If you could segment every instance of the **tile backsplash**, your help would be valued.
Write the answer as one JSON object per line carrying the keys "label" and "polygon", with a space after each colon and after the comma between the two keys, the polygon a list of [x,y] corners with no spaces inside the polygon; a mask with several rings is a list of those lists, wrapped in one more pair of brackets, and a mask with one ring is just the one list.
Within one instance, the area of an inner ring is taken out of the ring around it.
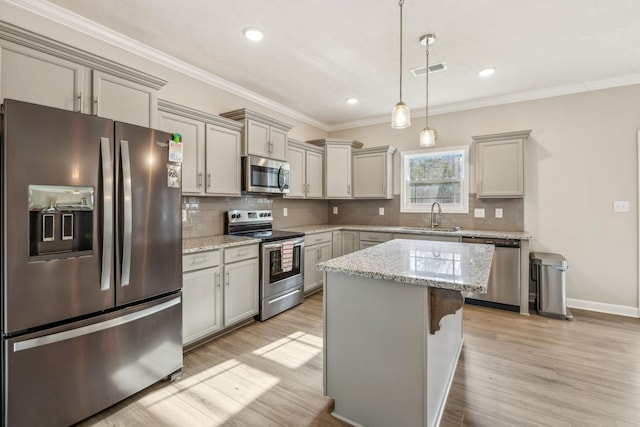
{"label": "tile backsplash", "polygon": [[[400,196],[396,194],[393,200],[329,200],[329,223],[334,224],[392,225],[411,227],[424,227],[430,225],[430,214],[400,213]],[[523,199],[478,199],[475,194],[469,194],[469,213],[464,214],[454,213],[443,213],[441,220],[441,227],[448,228],[458,226],[464,229],[514,231],[524,231],[524,206]],[[485,209],[485,218],[474,218],[474,209]],[[502,209],[503,218],[495,218],[495,208]],[[338,208],[338,214],[332,214],[334,206]],[[379,215],[379,208],[384,208],[384,215]]]}
{"label": "tile backsplash", "polygon": [[[273,228],[279,228],[328,223],[328,200],[305,200],[287,199],[280,197],[253,195],[245,195],[241,197],[196,197],[186,196],[182,198],[183,220],[183,238],[205,237],[224,234],[225,220],[225,213],[230,210],[237,209],[252,210],[269,209],[273,210],[274,219]],[[287,208],[288,215],[284,218],[284,208]]]}
{"label": "tile backsplash", "polygon": [[[224,217],[227,210],[240,209],[272,209],[274,218],[273,228],[282,228],[320,224],[392,225],[423,227],[429,225],[430,218],[429,214],[400,213],[400,198],[397,194],[393,200],[311,200],[289,199],[281,197],[253,195],[245,195],[241,197],[183,197],[183,230],[183,238],[203,237],[224,234]],[[515,231],[524,231],[524,208],[523,199],[477,199],[473,193],[469,195],[469,214],[443,213],[441,227],[448,228],[459,226],[465,229]],[[474,218],[473,211],[478,208],[485,208],[485,218]],[[503,218],[495,218],[495,208],[503,209]],[[333,207],[338,207],[338,214],[332,214]],[[379,208],[384,208],[384,215],[379,215]],[[287,217],[283,216],[286,207]]]}

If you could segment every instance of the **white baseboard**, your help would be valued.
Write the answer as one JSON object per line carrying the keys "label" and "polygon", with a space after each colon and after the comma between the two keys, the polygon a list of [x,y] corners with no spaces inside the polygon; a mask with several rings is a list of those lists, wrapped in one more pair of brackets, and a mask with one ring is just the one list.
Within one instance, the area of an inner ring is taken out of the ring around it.
{"label": "white baseboard", "polygon": [[566,303],[568,307],[573,308],[591,311],[600,312],[617,315],[628,317],[640,318],[640,310],[638,307],[617,305],[569,298],[567,298]]}

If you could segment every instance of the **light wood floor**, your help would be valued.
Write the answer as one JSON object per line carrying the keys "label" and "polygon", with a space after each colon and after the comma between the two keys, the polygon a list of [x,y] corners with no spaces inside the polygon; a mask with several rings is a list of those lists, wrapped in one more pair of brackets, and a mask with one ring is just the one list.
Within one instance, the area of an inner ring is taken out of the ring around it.
{"label": "light wood floor", "polygon": [[[576,320],[571,322],[465,305],[464,312],[465,341],[441,426],[640,426],[640,320],[573,310]],[[323,426],[334,427],[347,425],[329,415],[332,401],[322,395],[322,295],[316,294],[297,307],[262,323],[255,323],[185,354],[183,376],[173,383],[160,383],[83,422],[81,426]]]}

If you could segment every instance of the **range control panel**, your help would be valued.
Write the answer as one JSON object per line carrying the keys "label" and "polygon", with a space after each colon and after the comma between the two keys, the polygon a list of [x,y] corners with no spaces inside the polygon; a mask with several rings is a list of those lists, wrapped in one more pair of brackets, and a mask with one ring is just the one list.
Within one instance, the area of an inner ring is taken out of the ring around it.
{"label": "range control panel", "polygon": [[227,212],[227,219],[229,224],[260,223],[271,222],[273,221],[272,210],[233,210]]}

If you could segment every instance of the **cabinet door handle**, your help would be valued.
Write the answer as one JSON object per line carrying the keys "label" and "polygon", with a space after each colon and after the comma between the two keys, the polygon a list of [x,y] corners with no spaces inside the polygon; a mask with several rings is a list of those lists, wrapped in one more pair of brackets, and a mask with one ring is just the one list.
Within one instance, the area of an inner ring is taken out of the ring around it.
{"label": "cabinet door handle", "polygon": [[202,172],[199,172],[198,175],[198,187],[201,187],[202,185]]}
{"label": "cabinet door handle", "polygon": [[351,192],[351,186],[349,183],[347,186],[347,194],[349,194],[350,196]]}
{"label": "cabinet door handle", "polygon": [[207,187],[211,187],[211,173],[208,173],[207,176]]}
{"label": "cabinet door handle", "polygon": [[216,273],[215,278],[216,285],[219,289],[221,285],[220,284],[220,273],[218,273],[220,272]]}
{"label": "cabinet door handle", "polygon": [[225,278],[226,286],[229,287],[230,285],[229,272],[226,272],[225,274]]}
{"label": "cabinet door handle", "polygon": [[273,144],[271,141],[269,145],[270,146],[269,151],[272,155],[273,152]]}
{"label": "cabinet door handle", "polygon": [[321,253],[320,250],[317,250],[316,254],[317,261],[320,261],[321,257]]}
{"label": "cabinet door handle", "polygon": [[268,141],[264,144],[266,144],[266,148],[265,150],[268,154],[270,151],[270,143]]}
{"label": "cabinet door handle", "polygon": [[99,116],[99,97],[95,97],[94,102],[95,106],[93,114],[95,116]]}
{"label": "cabinet door handle", "polygon": [[82,92],[77,96],[78,104],[78,110],[77,108],[76,112],[82,112]]}

